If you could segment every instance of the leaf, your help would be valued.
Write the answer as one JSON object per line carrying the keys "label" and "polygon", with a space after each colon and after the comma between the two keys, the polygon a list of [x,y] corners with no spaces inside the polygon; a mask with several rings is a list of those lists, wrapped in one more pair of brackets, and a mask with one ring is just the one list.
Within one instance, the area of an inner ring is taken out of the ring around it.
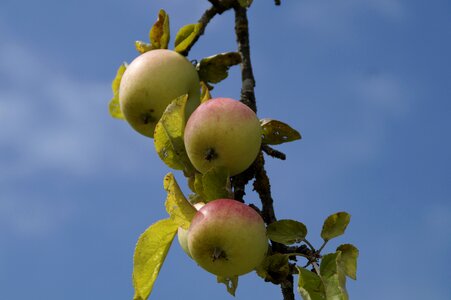
{"label": "leaf", "polygon": [[119,89],[121,80],[127,66],[126,63],[122,63],[124,64],[121,64],[117,71],[116,75],[112,83],[113,98],[110,100],[109,107],[109,112],[112,117],[120,119],[125,120],[125,118],[121,110],[119,100]]}
{"label": "leaf", "polygon": [[226,198],[231,198],[230,192],[231,193],[230,189],[229,174],[228,169],[224,167],[215,167],[205,173],[202,177],[202,192],[204,196],[204,200],[207,202],[217,199]]}
{"label": "leaf", "polygon": [[346,290],[346,278],[344,272],[341,268],[341,252],[332,253],[324,255],[321,261],[320,268],[320,275],[322,279],[323,283],[325,287],[326,295],[327,299],[342,300],[348,300],[348,294]]}
{"label": "leaf", "polygon": [[204,58],[198,63],[197,68],[200,80],[206,82],[217,83],[228,77],[228,71],[231,66],[239,64],[242,60],[240,54],[236,52],[227,52]]}
{"label": "leaf", "polygon": [[197,211],[188,201],[184,196],[181,190],[172,173],[168,173],[164,179],[164,188],[167,192],[167,196],[166,200],[165,205],[167,211],[174,223],[183,228],[187,230],[189,227],[191,221]]}
{"label": "leaf", "polygon": [[326,241],[341,235],[344,233],[350,221],[350,217],[351,217],[348,213],[344,212],[339,212],[329,216],[325,221],[322,228],[321,237]]}
{"label": "leaf", "polygon": [[202,27],[202,23],[197,23],[195,24],[189,24],[182,27],[178,32],[176,36],[175,43],[175,51],[179,53],[183,52],[193,44],[197,35]]}
{"label": "leaf", "polygon": [[266,118],[261,120],[260,121],[262,129],[262,133],[263,137],[262,142],[264,144],[276,145],[297,140],[301,139],[300,133],[288,125],[280,121]]}
{"label": "leaf", "polygon": [[271,282],[275,284],[280,284],[281,280],[285,279],[288,274],[290,273],[290,269],[288,261],[289,255],[279,253],[275,253],[277,254],[270,255],[265,258],[261,265],[256,268],[257,275],[261,277],[266,281]]}
{"label": "leaf", "polygon": [[152,50],[152,48],[151,44],[146,43],[142,41],[135,41],[135,47],[137,51],[141,54],[142,54],[151,50]]}
{"label": "leaf", "polygon": [[302,242],[307,234],[307,230],[306,226],[302,223],[297,221],[291,220],[279,220],[268,225],[267,230],[267,234],[270,240],[287,245]]}
{"label": "leaf", "polygon": [[204,199],[206,198],[205,194],[203,188],[204,190],[203,181],[202,183],[203,174],[196,172],[195,174],[194,185],[195,193],[201,197],[203,202],[207,202]]}
{"label": "leaf", "polygon": [[184,95],[175,99],[168,106],[157,124],[154,133],[154,145],[157,152],[162,161],[171,168],[178,170],[183,170],[190,174],[195,171],[186,153],[185,147],[183,139],[185,124],[186,123],[185,110],[188,95]]}
{"label": "leaf", "polygon": [[238,276],[234,276],[230,278],[223,277],[219,276],[217,276],[217,282],[225,284],[228,292],[233,296],[235,296],[235,294],[238,284]]}
{"label": "leaf", "polygon": [[344,244],[337,247],[336,251],[341,251],[341,257],[340,264],[341,262],[341,267],[344,271],[345,275],[355,280],[356,280],[357,260],[359,254],[359,250],[354,246],[351,244]]}
{"label": "leaf", "polygon": [[251,7],[249,6],[252,4],[253,0],[238,0],[240,5],[241,6],[245,8]]}
{"label": "leaf", "polygon": [[152,292],[153,286],[177,231],[178,227],[171,219],[164,219],[152,224],[139,238],[135,249],[133,261],[133,283],[135,290],[134,300],[146,300]]}
{"label": "leaf", "polygon": [[201,98],[200,102],[202,103],[212,98],[211,94],[207,84],[203,81],[200,82],[201,90]]}
{"label": "leaf", "polygon": [[310,271],[306,269],[297,266],[299,274],[298,281],[298,291],[301,295],[304,300],[325,300],[326,298],[325,288],[321,279],[317,274]]}
{"label": "leaf", "polygon": [[152,27],[150,31],[149,36],[152,48],[153,49],[167,49],[168,47],[170,37],[169,22],[169,17],[166,12],[162,9],[160,9],[157,20]]}

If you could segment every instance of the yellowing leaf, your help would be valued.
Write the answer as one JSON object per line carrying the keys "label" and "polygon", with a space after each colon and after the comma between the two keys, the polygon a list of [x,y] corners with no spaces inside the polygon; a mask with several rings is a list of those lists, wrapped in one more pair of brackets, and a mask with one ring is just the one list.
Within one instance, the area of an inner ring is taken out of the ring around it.
{"label": "yellowing leaf", "polygon": [[344,233],[350,221],[350,217],[351,217],[348,213],[344,212],[339,212],[329,216],[325,221],[322,228],[321,237],[326,241],[341,235]]}
{"label": "yellowing leaf", "polygon": [[293,141],[296,140],[301,139],[300,133],[288,125],[280,121],[275,120],[271,119],[262,119],[260,121],[262,129],[262,134],[263,136],[262,143],[265,144],[275,145]]}
{"label": "yellowing leaf", "polygon": [[195,174],[194,181],[194,185],[195,193],[197,194],[204,199],[205,197],[203,190],[202,176],[204,176],[200,173],[196,172]]}
{"label": "yellowing leaf", "polygon": [[223,277],[217,276],[217,282],[225,284],[228,292],[233,296],[235,296],[235,294],[238,284],[238,276],[234,276],[230,278]]}
{"label": "yellowing leaf", "polygon": [[109,112],[112,117],[124,120],[125,119],[123,114],[120,108],[119,99],[119,88],[122,77],[126,69],[126,64],[124,63],[122,64],[121,64],[117,71],[117,73],[112,83],[113,98],[110,100],[109,107]]}
{"label": "yellowing leaf", "polygon": [[203,81],[200,82],[201,90],[201,100],[200,102],[202,103],[212,98],[208,85]]}
{"label": "yellowing leaf", "polygon": [[296,243],[302,242],[307,234],[307,230],[306,226],[302,223],[294,220],[279,220],[268,225],[267,232],[268,236],[272,241],[288,245]]}
{"label": "yellowing leaf", "polygon": [[186,153],[183,138],[186,120],[185,115],[185,108],[188,95],[184,95],[175,99],[166,109],[155,128],[154,135],[154,145],[157,152],[162,161],[171,168],[178,170],[184,170],[190,174],[195,171]]}
{"label": "yellowing leaf", "polygon": [[167,192],[167,196],[165,204],[166,209],[174,223],[183,228],[188,229],[191,221],[197,211],[186,199],[183,194],[172,173],[170,173],[165,176],[164,181],[164,187]]}
{"label": "yellowing leaf", "polygon": [[142,54],[151,50],[152,50],[152,48],[151,44],[146,43],[142,41],[135,41],[135,47],[137,51],[141,54]]}
{"label": "yellowing leaf", "polygon": [[341,266],[344,271],[346,275],[355,280],[356,280],[357,260],[359,254],[359,250],[354,246],[350,244],[344,244],[337,247],[337,251],[341,251],[341,261],[340,259]]}
{"label": "yellowing leaf", "polygon": [[198,23],[196,24],[189,24],[182,27],[178,32],[175,39],[175,51],[179,53],[183,52],[193,44],[202,26],[202,24]]}
{"label": "yellowing leaf", "polygon": [[150,31],[149,36],[152,48],[153,49],[167,49],[170,37],[169,22],[169,17],[166,12],[162,9],[160,9],[157,20],[152,27]]}
{"label": "yellowing leaf", "polygon": [[204,58],[199,62],[197,66],[199,77],[201,81],[213,83],[217,83],[225,79],[228,75],[228,71],[231,66],[239,64],[242,60],[240,54],[236,52],[227,52]]}
{"label": "yellowing leaf", "polygon": [[133,283],[135,291],[133,300],[146,300],[152,292],[153,286],[177,231],[178,227],[171,219],[164,219],[152,224],[139,238],[135,250],[133,262]]}
{"label": "yellowing leaf", "polygon": [[326,298],[325,288],[321,279],[317,274],[310,271],[304,268],[297,267],[299,273],[298,282],[298,291],[301,295],[304,300],[325,300],[329,298]]}
{"label": "yellowing leaf", "polygon": [[342,270],[340,262],[341,258],[341,252],[337,252],[325,255],[324,255],[321,261],[320,268],[320,276],[323,282],[325,289],[326,295],[326,299],[343,300],[348,300],[348,294],[346,290],[346,278],[343,270]]}

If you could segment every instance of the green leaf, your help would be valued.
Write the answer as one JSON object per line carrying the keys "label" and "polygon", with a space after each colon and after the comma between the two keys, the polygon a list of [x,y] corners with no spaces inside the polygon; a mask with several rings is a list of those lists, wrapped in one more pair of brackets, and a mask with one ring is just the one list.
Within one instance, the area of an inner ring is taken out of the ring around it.
{"label": "green leaf", "polygon": [[217,83],[228,77],[228,71],[231,66],[239,64],[242,60],[240,54],[236,52],[227,52],[204,58],[198,63],[197,68],[200,80],[206,82]]}
{"label": "green leaf", "polygon": [[178,170],[183,170],[190,174],[194,172],[194,168],[191,163],[186,153],[185,147],[183,139],[185,124],[186,124],[185,109],[188,95],[184,95],[175,99],[168,106],[157,124],[154,133],[154,145],[157,152],[162,161],[171,168]]}
{"label": "green leaf", "polygon": [[200,102],[202,103],[212,98],[211,93],[210,95],[210,90],[207,84],[203,81],[200,82],[201,90],[201,98]]}
{"label": "green leaf", "polygon": [[341,235],[344,233],[350,221],[350,217],[351,217],[348,213],[344,212],[339,212],[329,216],[325,221],[322,228],[321,237],[326,241]]}
{"label": "green leaf", "polygon": [[341,262],[341,267],[346,275],[355,280],[357,279],[356,275],[357,265],[357,259],[359,254],[359,250],[354,246],[351,244],[344,244],[337,247],[337,251],[341,251],[341,257],[340,264]]}
{"label": "green leaf", "polygon": [[289,255],[279,253],[275,253],[277,254],[270,255],[265,258],[261,265],[256,268],[256,273],[266,281],[271,282],[275,284],[280,284],[282,279],[286,279],[286,277],[290,272],[289,262],[288,264]]}
{"label": "green leaf", "polygon": [[193,44],[197,35],[202,27],[202,23],[198,23],[196,24],[189,24],[182,27],[178,32],[176,36],[175,43],[175,51],[179,53],[183,52]]}
{"label": "green leaf", "polygon": [[323,283],[321,279],[317,274],[310,271],[306,269],[297,266],[299,274],[298,281],[298,291],[301,295],[304,300],[325,300],[330,298],[326,298],[326,294],[325,289]]}
{"label": "green leaf", "polygon": [[231,198],[230,182],[228,169],[223,167],[215,167],[204,173],[202,177],[202,192],[204,196],[204,200],[207,202],[217,199],[226,198]]}
{"label": "green leaf", "polygon": [[307,234],[307,230],[306,226],[302,223],[297,221],[291,220],[279,220],[268,225],[267,230],[267,234],[270,240],[287,245],[302,242]]}
{"label": "green leaf", "polygon": [[261,125],[262,129],[262,133],[263,137],[262,142],[264,144],[276,145],[297,140],[301,139],[300,133],[288,125],[280,121],[275,120],[266,118],[260,120]]}
{"label": "green leaf", "polygon": [[116,75],[112,83],[113,98],[110,100],[109,107],[109,112],[112,117],[120,119],[125,120],[125,118],[121,110],[119,100],[119,89],[121,80],[127,66],[126,63],[122,63],[124,64],[121,64],[117,71]]}
{"label": "green leaf", "polygon": [[135,47],[137,51],[141,54],[142,54],[151,50],[152,50],[152,48],[151,44],[146,43],[142,41],[135,41]]}
{"label": "green leaf", "polygon": [[152,49],[167,49],[170,37],[169,22],[169,17],[166,12],[162,9],[160,9],[157,20],[152,27],[150,31],[149,36],[151,44]]}
{"label": "green leaf", "polygon": [[217,276],[217,282],[225,284],[228,292],[233,296],[235,296],[235,294],[238,284],[238,276],[234,276],[230,278],[226,277]]}
{"label": "green leaf", "polygon": [[241,6],[245,8],[251,7],[249,6],[252,4],[253,0],[239,0],[240,7]]}
{"label": "green leaf", "polygon": [[177,231],[178,227],[171,219],[165,219],[157,222],[150,226],[139,238],[135,249],[133,261],[133,283],[135,291],[134,300],[146,300],[152,292],[153,286]]}
{"label": "green leaf", "polygon": [[324,255],[321,261],[320,268],[320,275],[322,279],[323,283],[325,287],[326,295],[327,299],[342,300],[348,300],[348,294],[346,290],[346,278],[343,270],[342,270],[340,261],[341,259],[341,252],[338,252]]}
{"label": "green leaf", "polygon": [[203,181],[202,183],[203,174],[196,172],[195,173],[194,185],[195,193],[201,197],[203,202],[207,202],[204,199],[206,198],[205,194],[203,188],[204,190]]}
{"label": "green leaf", "polygon": [[187,230],[189,227],[192,219],[197,211],[184,196],[181,190],[172,173],[168,173],[164,179],[164,188],[167,192],[167,196],[166,200],[165,205],[167,211],[174,223],[183,228]]}

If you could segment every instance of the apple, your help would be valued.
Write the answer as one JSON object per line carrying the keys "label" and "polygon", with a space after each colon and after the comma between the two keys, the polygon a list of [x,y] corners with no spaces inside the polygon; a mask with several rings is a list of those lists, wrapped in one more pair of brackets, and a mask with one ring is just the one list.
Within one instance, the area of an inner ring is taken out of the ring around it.
{"label": "apple", "polygon": [[183,95],[188,94],[188,99],[186,107],[186,120],[200,103],[200,85],[198,75],[196,70],[192,63],[183,56],[174,51],[165,49],[157,49],[146,52],[135,59],[128,66],[122,77],[119,89],[119,101],[121,110],[127,121],[135,130],[144,135],[152,138],[154,134],[154,130],[157,123],[168,105],[176,98]]}
{"label": "apple", "polygon": [[242,172],[248,168],[253,162],[260,151],[262,131],[259,120],[254,111],[239,101],[228,98],[215,98],[202,103],[191,115],[186,124],[184,135],[184,140],[187,154],[194,167],[203,174],[213,167],[219,166],[226,167],[229,171],[229,175],[233,176]]}
{"label": "apple", "polygon": [[260,215],[253,209],[242,203],[232,199],[218,199],[208,203],[197,212],[192,221],[188,233],[188,245],[189,251],[194,260],[203,268],[209,272],[219,276],[226,277],[239,276],[247,273],[259,266],[265,257],[268,247],[268,241],[264,222]]}
{"label": "apple", "polygon": [[[179,226],[177,235],[178,237],[178,241],[182,249],[188,256],[192,258],[191,254],[190,253],[188,247],[187,236],[188,238],[188,230],[184,229],[181,226],[180,228]],[[197,211],[198,210],[206,204],[202,202],[198,202],[200,203],[193,204]]]}

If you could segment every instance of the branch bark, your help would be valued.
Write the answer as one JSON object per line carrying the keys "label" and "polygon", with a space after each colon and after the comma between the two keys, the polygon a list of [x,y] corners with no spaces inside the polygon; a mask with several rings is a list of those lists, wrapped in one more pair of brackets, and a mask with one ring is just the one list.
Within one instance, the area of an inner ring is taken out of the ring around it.
{"label": "branch bark", "polygon": [[255,112],[257,112],[256,102],[254,89],[255,87],[255,80],[252,67],[250,55],[249,32],[248,26],[247,9],[242,7],[239,4],[234,6],[235,14],[235,26],[236,38],[238,46],[238,52],[242,55],[241,72],[242,78],[241,101],[248,106]]}

